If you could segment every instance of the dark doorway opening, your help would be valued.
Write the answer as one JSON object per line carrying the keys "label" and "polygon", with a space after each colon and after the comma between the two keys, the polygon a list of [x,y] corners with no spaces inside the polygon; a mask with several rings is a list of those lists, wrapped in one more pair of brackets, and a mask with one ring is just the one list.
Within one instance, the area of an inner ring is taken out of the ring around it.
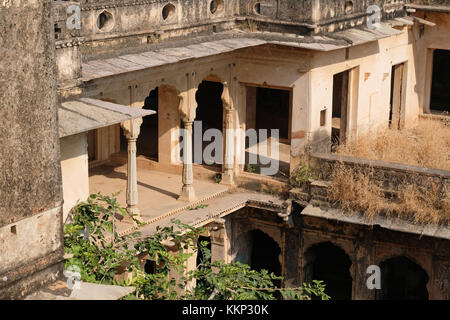
{"label": "dark doorway opening", "polygon": [[155,274],[156,272],[156,262],[152,260],[146,260],[144,267],[144,269],[145,273],[150,274]]}
{"label": "dark doorway opening", "polygon": [[432,81],[430,103],[430,110],[440,112],[450,112],[450,50],[445,50],[435,49],[433,55],[433,66]]}
{"label": "dark doorway opening", "polygon": [[143,122],[141,126],[141,131],[139,137],[137,141],[137,152],[139,155],[143,155],[153,160],[158,161],[158,115],[159,97],[158,99],[159,92],[159,88],[157,87],[151,91],[145,101],[143,109],[155,111],[158,113],[153,116],[148,116],[143,118]]}
{"label": "dark doorway opening", "polygon": [[[288,175],[290,170],[290,156],[291,122],[291,91],[287,90],[249,86],[247,89],[247,99],[246,104],[247,108],[246,115],[246,129],[256,129],[258,145],[251,144],[249,138],[246,139],[246,158],[245,171],[253,173],[259,173],[261,167],[266,167],[268,159],[264,159],[260,164],[249,163],[249,154],[251,153],[266,157],[273,158],[270,154],[265,155],[261,153],[260,144],[267,141],[267,148],[269,153],[271,149],[271,130],[279,129],[279,154],[280,168],[280,174],[284,176]],[[266,135],[260,135],[260,129],[268,131]]]}
{"label": "dark doorway opening", "polygon": [[334,149],[336,146],[345,142],[347,135],[348,120],[349,80],[349,70],[342,72],[337,74],[333,76],[333,91],[332,114],[332,148]]}
{"label": "dark doorway opening", "polygon": [[[216,154],[216,152],[212,152],[212,158],[205,159],[202,155],[201,160],[198,154],[196,157],[197,151],[199,149],[203,153],[205,148],[215,141],[204,141],[203,136],[206,131],[210,129],[216,129],[223,133],[223,104],[222,100],[223,86],[221,82],[203,81],[198,88],[196,95],[197,108],[196,113],[196,123],[193,128],[193,147],[195,159],[195,163],[206,165],[209,164],[204,160],[210,160],[213,162],[212,167],[220,168],[224,158],[219,156],[223,154],[223,141],[220,141],[222,147],[221,154]],[[202,135],[201,143],[194,137]],[[201,132],[198,132],[199,128],[198,125],[201,121]],[[216,163],[215,159],[220,157],[220,163]],[[202,143],[200,147],[196,144]]]}
{"label": "dark doorway opening", "polygon": [[[266,270],[270,273],[274,273],[277,277],[281,275],[281,269],[280,258],[281,250],[277,243],[269,236],[263,232],[259,230],[254,230],[250,232],[251,253],[250,254],[250,266],[252,269],[257,271]],[[275,285],[279,287],[282,283],[278,280],[274,281]]]}
{"label": "dark doorway opening", "polygon": [[279,129],[279,137],[281,141],[289,142],[290,134],[289,135],[290,123],[290,91],[284,90],[265,88],[261,88],[257,87],[256,110],[256,130],[265,129],[269,130],[274,129]]}
{"label": "dark doorway opening", "polygon": [[391,75],[391,86],[390,103],[389,124],[390,129],[401,129],[401,115],[402,113],[403,85],[404,63],[392,66]]}
{"label": "dark doorway opening", "polygon": [[[211,256],[212,245],[211,244],[211,237],[199,236],[198,240],[197,241],[197,249],[198,247],[196,262],[196,267],[199,269],[209,269],[212,261]],[[196,285],[201,287],[205,287],[207,286],[207,282],[202,279],[198,279]],[[210,288],[206,288],[204,289],[208,289]]]}
{"label": "dark doorway opening", "polygon": [[[211,239],[210,237],[200,236],[197,241],[197,246],[198,250],[197,254],[196,265],[198,268],[203,262],[207,261],[205,262],[211,263],[211,256],[206,254],[206,251],[208,251],[210,255],[211,251]],[[204,247],[207,250],[203,250]]]}
{"label": "dark doorway opening", "polygon": [[352,263],[345,251],[330,242],[326,242],[311,246],[307,251],[305,255],[306,260],[305,275],[305,281],[310,282],[313,280],[322,280],[326,286],[325,292],[334,300],[352,300],[352,278],[350,274],[350,267]]}
{"label": "dark doorway opening", "polygon": [[428,300],[428,292],[426,286],[429,279],[427,273],[419,266],[407,258],[402,256],[403,257],[395,257],[384,262],[380,265],[381,271],[381,290],[376,290],[376,300]]}
{"label": "dark doorway opening", "polygon": [[[145,117],[143,117],[143,122],[140,128],[140,133],[138,139],[136,143],[137,147],[137,155],[141,155],[158,162],[158,152],[159,148],[158,143],[159,138],[158,125],[159,88],[157,87],[151,91],[145,100],[144,103],[143,109],[148,110],[156,111],[157,114]],[[120,129],[121,141],[121,151],[123,152],[127,151],[128,142],[125,136],[122,128]]]}
{"label": "dark doorway opening", "polygon": [[97,130],[91,130],[87,132],[88,155],[88,161],[91,162],[97,160],[98,160],[97,149],[98,145],[97,144]]}

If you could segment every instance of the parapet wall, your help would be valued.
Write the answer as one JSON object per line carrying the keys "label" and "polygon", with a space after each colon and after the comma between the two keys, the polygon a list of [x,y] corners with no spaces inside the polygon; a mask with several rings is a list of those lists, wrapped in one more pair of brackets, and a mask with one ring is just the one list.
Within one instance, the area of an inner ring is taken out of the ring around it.
{"label": "parapet wall", "polygon": [[[66,41],[72,39],[77,43],[82,36],[84,55],[94,54],[102,51],[138,46],[170,39],[177,39],[200,35],[209,35],[238,28],[251,31],[252,27],[262,31],[307,35],[338,31],[364,25],[369,14],[367,9],[374,4],[381,10],[381,19],[385,20],[406,15],[405,5],[411,0],[355,0],[351,1],[321,0],[206,0],[110,0],[94,1],[90,0],[72,1],[53,0],[54,8],[53,12],[55,36],[57,41]],[[67,8],[75,5],[79,8],[77,13],[81,22],[80,29],[66,23],[76,13],[72,9],[67,12]]]}
{"label": "parapet wall", "polygon": [[364,159],[352,157],[340,156],[332,154],[315,154],[310,157],[310,165],[317,173],[320,180],[330,181],[335,166],[339,164],[351,168],[366,170],[370,170],[372,180],[378,182],[385,190],[394,191],[398,190],[399,186],[412,183],[420,187],[428,187],[432,184],[436,184],[444,188],[448,188],[450,180],[450,172],[445,170],[432,169],[395,163]]}

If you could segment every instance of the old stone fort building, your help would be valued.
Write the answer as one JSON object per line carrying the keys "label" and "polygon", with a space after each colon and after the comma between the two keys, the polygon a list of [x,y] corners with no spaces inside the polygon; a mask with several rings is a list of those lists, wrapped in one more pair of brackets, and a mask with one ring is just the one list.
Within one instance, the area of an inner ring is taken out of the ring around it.
{"label": "old stone fort building", "polygon": [[[403,217],[380,214],[370,219],[362,212],[351,212],[330,199],[331,180],[336,162],[351,168],[369,166],[386,194],[395,194],[403,184],[412,182],[426,188],[432,182],[443,196],[443,210],[448,210],[450,171],[446,168],[432,168],[357,157],[343,157],[333,152],[338,145],[387,128],[402,130],[419,125],[424,120],[448,124],[450,105],[450,1],[444,0],[119,0],[0,0],[0,251],[0,298],[21,298],[62,277],[64,260],[62,228],[72,208],[93,193],[111,194],[120,191],[118,200],[147,224],[140,229],[147,235],[174,218],[196,226],[206,226],[213,260],[240,261],[258,269],[264,268],[284,276],[283,287],[295,286],[314,279],[323,279],[332,299],[450,299],[450,226],[448,222],[422,224]],[[258,132],[279,128],[279,172],[273,176],[260,175],[260,164],[249,163],[252,154],[269,161],[274,154],[264,153],[259,143],[276,143]],[[220,163],[192,160],[208,148],[208,141],[197,140],[210,128],[222,132]],[[372,290],[366,286],[368,266],[379,265],[383,273],[381,290]],[[296,169],[305,165],[321,173],[307,178],[301,185],[293,185]],[[133,231],[134,225],[129,221],[118,222],[120,235]],[[256,144],[250,143],[244,132],[255,128],[259,138]],[[205,204],[199,211],[187,209]],[[186,130],[181,140],[180,129]]]}

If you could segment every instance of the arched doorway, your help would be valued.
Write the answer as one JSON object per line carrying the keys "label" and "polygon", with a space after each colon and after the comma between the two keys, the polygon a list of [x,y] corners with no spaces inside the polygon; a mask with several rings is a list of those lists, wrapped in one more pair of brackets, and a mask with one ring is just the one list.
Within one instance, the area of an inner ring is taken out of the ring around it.
{"label": "arched doorway", "polygon": [[335,245],[330,242],[325,242],[311,246],[307,251],[305,255],[306,262],[305,271],[305,281],[310,282],[313,280],[322,280],[326,286],[325,292],[330,296],[332,300],[351,300],[352,296],[352,278],[350,274],[350,267],[352,263],[350,259],[344,250]]}
{"label": "arched doorway", "polygon": [[426,286],[429,279],[428,275],[421,267],[404,256],[392,258],[387,260],[380,265],[381,271],[381,290],[376,290],[376,300],[428,300],[428,292]]}
{"label": "arched doorway", "polygon": [[[142,155],[154,161],[158,161],[158,142],[159,138],[158,127],[159,123],[158,122],[159,114],[158,116],[159,98],[159,89],[157,86],[155,89],[151,90],[145,100],[144,104],[143,109],[155,111],[158,113],[153,116],[148,116],[143,118],[143,122],[140,128],[140,133],[137,142],[137,154]],[[126,151],[128,143],[123,133],[123,129],[121,127],[121,151]]]}
{"label": "arched doorway", "polygon": [[140,135],[137,141],[137,153],[152,159],[153,160],[158,161],[158,117],[159,95],[159,88],[157,87],[150,92],[145,101],[143,109],[155,111],[157,112],[157,116],[145,117],[143,118],[143,122],[141,126],[141,130]]}
{"label": "arched doorway", "polygon": [[[223,159],[223,140],[219,142],[220,141],[203,141],[203,137],[205,132],[210,129],[215,129],[223,133],[223,104],[222,100],[223,86],[221,82],[206,81],[202,81],[196,93],[196,99],[197,105],[195,122],[193,129],[193,134],[194,162],[198,164],[211,165],[209,166],[219,168],[220,170]],[[213,142],[215,142],[222,147],[222,150],[217,150],[212,153],[212,158],[206,158],[202,156],[206,148]],[[214,159],[220,159],[219,163]],[[202,141],[198,141],[200,137]]]}
{"label": "arched doorway", "polygon": [[278,276],[282,275],[281,274],[281,266],[279,258],[281,253],[281,250],[279,246],[270,236],[258,229],[249,232],[249,236],[251,245],[250,260],[249,264],[253,270],[260,271],[264,269]]}

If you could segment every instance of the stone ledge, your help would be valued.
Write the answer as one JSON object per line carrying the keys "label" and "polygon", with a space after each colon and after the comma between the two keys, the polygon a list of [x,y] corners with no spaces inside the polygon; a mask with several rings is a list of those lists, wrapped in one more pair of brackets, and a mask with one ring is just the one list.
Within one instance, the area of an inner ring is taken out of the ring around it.
{"label": "stone ledge", "polygon": [[397,231],[425,236],[450,240],[450,228],[445,226],[433,225],[417,225],[403,219],[381,216],[376,216],[372,219],[367,219],[362,213],[350,213],[340,209],[332,208],[328,208],[324,206],[320,207],[310,204],[300,213],[303,215],[316,217],[361,225],[372,226],[378,225],[383,228],[390,230]]}
{"label": "stone ledge", "polygon": [[26,297],[24,300],[117,300],[135,291],[135,287],[125,287],[110,285],[105,285],[82,282],[79,283],[79,288],[70,290],[67,286],[67,282],[60,280],[49,285],[45,288]]}

